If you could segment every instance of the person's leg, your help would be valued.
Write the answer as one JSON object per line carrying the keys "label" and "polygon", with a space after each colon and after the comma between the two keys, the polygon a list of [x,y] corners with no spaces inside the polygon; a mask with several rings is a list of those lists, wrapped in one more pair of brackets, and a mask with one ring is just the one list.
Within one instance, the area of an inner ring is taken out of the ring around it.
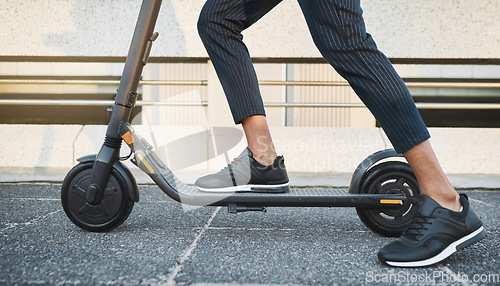
{"label": "person's leg", "polygon": [[359,0],[347,1],[332,0],[317,2],[304,0],[299,1],[315,43],[325,58],[350,84],[362,101],[366,104],[388,136],[397,151],[404,154],[415,173],[423,194],[427,194],[445,206],[455,209],[455,205],[450,203],[449,198],[458,196],[447,180],[427,140],[430,136],[407,88],[385,55],[379,51],[372,37],[366,32]]}
{"label": "person's leg", "polygon": [[235,123],[241,123],[247,139],[248,147],[224,169],[217,173],[208,175],[198,179],[194,184],[202,191],[220,192],[245,191],[268,192],[278,193],[288,191],[288,178],[284,164],[284,158],[276,154],[265,116],[264,108],[258,85],[257,77],[248,51],[243,41],[241,32],[257,21],[282,0],[208,0],[200,13],[198,24],[199,34],[213,63],[227,98]]}
{"label": "person's leg", "polygon": [[346,79],[359,97],[371,111],[386,133],[397,151],[401,153],[426,140],[430,137],[419,113],[407,88],[385,55],[379,51],[372,37],[366,32],[359,0],[330,0],[316,1],[298,0],[315,43],[325,59],[335,68],[338,73]]}
{"label": "person's leg", "polygon": [[442,206],[453,211],[459,211],[461,206],[459,196],[448,180],[439,163],[429,141],[426,140],[403,153],[414,173],[419,183],[419,187],[422,194],[426,195],[432,198]]}
{"label": "person's leg", "polygon": [[467,246],[485,237],[485,233],[481,221],[470,207],[466,195],[458,196],[443,172],[428,140],[429,134],[408,90],[388,59],[379,51],[370,35],[366,33],[359,0],[327,0],[317,1],[299,0],[303,12],[314,40],[324,57],[351,85],[357,94],[373,114],[388,136],[397,151],[403,153],[416,176],[422,193],[419,202],[419,210],[413,221],[400,239],[385,246],[380,250],[378,256],[381,261],[392,266],[409,267],[430,265],[443,260],[457,250]]}
{"label": "person's leg", "polygon": [[241,32],[257,21],[278,4],[282,0],[208,0],[201,11],[198,23],[198,32],[213,63],[227,98],[235,123],[242,123],[249,147],[257,161],[265,165],[271,164],[276,157],[269,130],[265,118],[265,112],[259,89],[257,77],[247,48],[243,42]]}
{"label": "person's leg", "polygon": [[255,115],[243,119],[242,124],[247,140],[248,147],[252,152],[254,157],[257,161],[263,165],[267,166],[272,164],[277,155],[268,126],[265,116],[261,115]]}

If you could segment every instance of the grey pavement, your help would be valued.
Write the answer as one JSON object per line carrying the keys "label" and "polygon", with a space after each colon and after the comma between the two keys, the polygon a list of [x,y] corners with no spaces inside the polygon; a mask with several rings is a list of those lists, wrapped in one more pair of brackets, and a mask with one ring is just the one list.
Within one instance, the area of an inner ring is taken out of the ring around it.
{"label": "grey pavement", "polygon": [[459,252],[435,266],[415,269],[400,269],[383,266],[375,257],[378,249],[392,240],[372,233],[359,221],[354,208],[269,208],[267,213],[250,213],[228,214],[226,208],[207,207],[185,212],[181,205],[169,198],[154,185],[140,185],[141,201],[136,204],[128,220],[114,231],[107,233],[92,233],[81,230],[70,222],[62,209],[59,198],[60,183],[1,183],[0,191],[0,285],[75,285],[169,285],[344,285],[348,284],[449,285],[499,284],[500,258],[500,224],[498,217],[500,206],[500,190],[467,191],[472,205],[483,220],[488,235],[486,239]]}

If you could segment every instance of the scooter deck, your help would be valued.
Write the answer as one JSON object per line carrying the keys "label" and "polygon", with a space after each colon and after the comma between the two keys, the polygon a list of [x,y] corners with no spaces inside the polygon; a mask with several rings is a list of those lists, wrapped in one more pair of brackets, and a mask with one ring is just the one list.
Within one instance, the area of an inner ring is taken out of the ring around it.
{"label": "scooter deck", "polygon": [[401,207],[407,198],[401,194],[350,194],[347,189],[329,188],[293,188],[287,193],[226,193],[204,192],[199,190],[194,186],[187,185],[178,179],[154,152],[152,146],[143,139],[127,124],[122,133],[122,137],[134,153],[133,163],[149,175],[158,186],[170,197],[184,204],[199,206],[207,206],[252,207],[281,206],[279,207],[380,207],[384,208],[391,207]]}
{"label": "scooter deck", "polygon": [[272,206],[287,207],[301,206],[320,207],[372,207],[376,206],[385,207],[396,207],[401,206],[405,197],[398,194],[350,194],[347,189],[333,188],[291,188],[289,192],[285,193],[253,193],[249,192],[243,193],[226,193],[204,192],[199,190],[194,186],[190,186],[185,184],[176,177],[167,167],[162,165],[159,174],[149,174],[166,194],[171,195],[173,189],[178,194],[173,198],[185,204],[203,206],[209,205],[214,206],[225,206],[234,205],[252,207]]}

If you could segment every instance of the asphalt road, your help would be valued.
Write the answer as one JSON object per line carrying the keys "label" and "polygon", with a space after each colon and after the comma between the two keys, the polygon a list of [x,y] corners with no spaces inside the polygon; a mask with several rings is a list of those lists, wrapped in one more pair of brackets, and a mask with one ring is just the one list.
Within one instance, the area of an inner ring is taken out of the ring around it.
{"label": "asphalt road", "polygon": [[165,195],[156,186],[140,186],[141,201],[136,204],[128,220],[114,231],[107,233],[92,233],[81,230],[70,222],[62,209],[58,184],[0,184],[0,284],[97,285],[155,285],[159,284],[202,285],[289,285],[428,284],[460,284],[467,285],[500,284],[500,223],[499,219],[500,191],[468,191],[472,205],[483,220],[488,236],[481,242],[456,253],[443,262],[431,267],[412,269],[389,268],[381,264],[376,257],[378,249],[392,240],[372,233],[360,222],[353,208],[269,208],[267,213],[249,213],[229,214],[226,208],[209,207],[188,211]]}

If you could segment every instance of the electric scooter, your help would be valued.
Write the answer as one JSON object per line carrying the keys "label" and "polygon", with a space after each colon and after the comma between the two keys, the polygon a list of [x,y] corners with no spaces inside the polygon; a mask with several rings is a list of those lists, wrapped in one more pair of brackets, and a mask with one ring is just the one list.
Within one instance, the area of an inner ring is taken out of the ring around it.
{"label": "electric scooter", "polygon": [[[148,60],[152,45],[158,36],[154,29],[162,0],[144,0],[141,8],[109,121],[104,142],[98,154],[86,156],[78,159],[79,163],[69,171],[62,184],[61,199],[64,210],[71,221],[82,229],[100,232],[109,231],[121,225],[128,217],[135,203],[139,201],[139,192],[137,183],[132,173],[122,162],[128,159],[151,177],[161,190],[173,199],[183,204],[198,206],[227,206],[229,213],[253,211],[266,211],[266,207],[355,207],[362,222],[372,231],[385,236],[399,236],[407,227],[418,210],[416,204],[420,191],[417,181],[409,165],[401,160],[402,155],[391,149],[380,151],[369,156],[361,162],[354,172],[348,189],[321,188],[292,188],[286,193],[281,194],[261,193],[209,193],[200,191],[194,186],[187,185],[180,181],[155,153],[152,146],[133,129],[129,121],[138,96],[137,90],[143,69]],[[120,158],[120,149],[123,141],[129,146],[131,153],[127,158]]]}

